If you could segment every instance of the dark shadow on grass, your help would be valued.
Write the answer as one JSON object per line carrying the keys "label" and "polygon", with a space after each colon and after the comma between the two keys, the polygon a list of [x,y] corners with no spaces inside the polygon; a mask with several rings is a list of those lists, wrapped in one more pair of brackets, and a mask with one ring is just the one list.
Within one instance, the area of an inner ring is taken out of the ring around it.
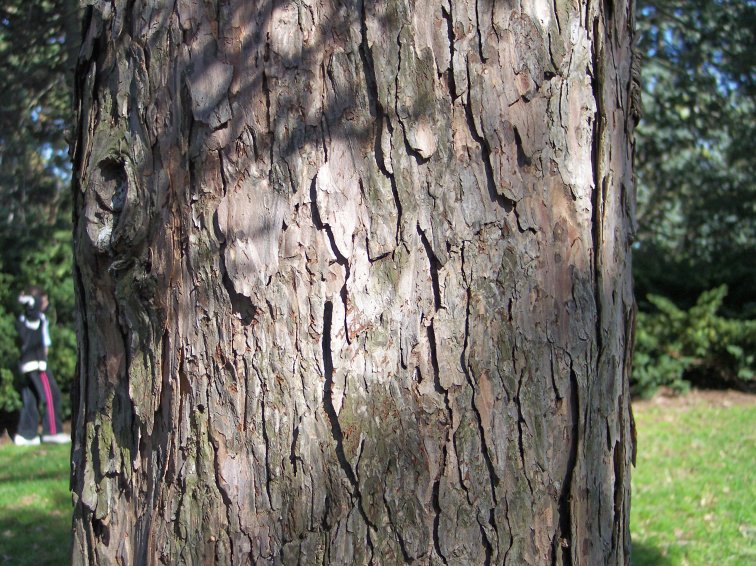
{"label": "dark shadow on grass", "polygon": [[0,510],[0,565],[11,564],[15,566],[62,565],[70,563],[72,505],[68,485],[70,455],[69,448],[50,445],[20,448],[11,445],[0,446],[0,491],[4,493]]}
{"label": "dark shadow on grass", "polygon": [[643,543],[633,542],[631,550],[630,561],[631,566],[668,566],[672,564],[671,560],[663,554],[661,550]]}
{"label": "dark shadow on grass", "polygon": [[58,566],[70,563],[71,549],[71,528],[70,499],[67,493],[54,497],[55,512],[47,513],[33,509],[8,510],[4,509],[0,510],[0,564],[11,564],[15,566]]}
{"label": "dark shadow on grass", "polygon": [[[56,471],[50,471],[27,474],[22,470],[13,469],[9,466],[0,466],[0,482],[19,482],[26,481],[30,482],[44,480],[52,480],[61,479],[61,474]],[[68,476],[63,476],[63,479],[68,480]]]}
{"label": "dark shadow on grass", "polygon": [[10,411],[0,410],[0,436],[7,434],[11,439],[16,431],[19,415],[19,411]]}

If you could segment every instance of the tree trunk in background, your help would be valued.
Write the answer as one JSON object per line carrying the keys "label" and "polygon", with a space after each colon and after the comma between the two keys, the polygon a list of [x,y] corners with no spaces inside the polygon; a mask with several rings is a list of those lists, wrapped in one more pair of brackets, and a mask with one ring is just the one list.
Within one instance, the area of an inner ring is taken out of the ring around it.
{"label": "tree trunk in background", "polygon": [[98,2],[87,14],[78,71],[78,132],[74,153],[75,237],[80,325],[80,354],[74,452],[74,564],[583,564],[621,564],[629,561],[629,470],[633,445],[628,389],[633,305],[629,252],[634,197],[630,84],[633,2],[444,0],[248,2],[250,1]]}

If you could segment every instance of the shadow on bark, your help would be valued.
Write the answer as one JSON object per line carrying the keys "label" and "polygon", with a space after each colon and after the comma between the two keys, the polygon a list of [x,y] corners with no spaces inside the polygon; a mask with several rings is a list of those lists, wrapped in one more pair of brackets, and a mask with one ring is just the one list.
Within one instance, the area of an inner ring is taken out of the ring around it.
{"label": "shadow on bark", "polygon": [[[563,41],[558,24],[545,32],[527,15],[513,13],[511,29],[493,29],[495,2],[451,3],[435,11],[439,48],[418,47],[409,29],[414,17],[401,2],[352,2],[316,16],[305,1],[280,6],[269,1],[204,12],[204,3],[179,2],[150,22],[120,11],[106,19],[92,8],[78,73],[80,120],[76,168],[78,295],[81,306],[80,404],[76,412],[74,487],[80,497],[75,521],[80,549],[128,538],[138,560],[150,560],[157,539],[165,560],[199,564],[202,556],[292,562],[410,562],[421,558],[449,564],[504,563],[549,555],[554,563],[624,551],[627,426],[622,378],[625,335],[614,337],[624,312],[625,258],[620,244],[616,270],[599,263],[604,241],[615,236],[614,217],[602,209],[609,180],[566,180],[570,150],[590,161],[590,148],[551,139],[546,123],[577,138],[576,124],[560,121],[572,109],[582,127],[593,120],[584,69],[573,83],[555,73],[552,51],[536,41]],[[86,117],[95,100],[111,104],[98,121]],[[318,40],[303,45],[309,17]],[[496,68],[499,33],[508,40]],[[606,237],[597,226],[609,215]]]}

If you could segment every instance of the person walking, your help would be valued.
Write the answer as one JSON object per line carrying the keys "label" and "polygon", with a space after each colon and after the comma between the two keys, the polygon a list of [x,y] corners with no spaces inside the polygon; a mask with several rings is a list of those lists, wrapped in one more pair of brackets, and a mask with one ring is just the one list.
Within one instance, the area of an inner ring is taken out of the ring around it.
{"label": "person walking", "polygon": [[17,432],[14,438],[14,443],[20,446],[37,445],[41,443],[38,431],[40,412],[38,407],[42,406],[42,442],[61,444],[71,442],[70,435],[63,431],[61,416],[61,396],[59,388],[48,367],[47,353],[50,346],[49,325],[44,313],[48,305],[48,297],[40,287],[32,286],[19,295],[18,300],[24,307],[25,312],[18,318],[17,327],[20,344],[20,371],[23,378],[22,403]]}

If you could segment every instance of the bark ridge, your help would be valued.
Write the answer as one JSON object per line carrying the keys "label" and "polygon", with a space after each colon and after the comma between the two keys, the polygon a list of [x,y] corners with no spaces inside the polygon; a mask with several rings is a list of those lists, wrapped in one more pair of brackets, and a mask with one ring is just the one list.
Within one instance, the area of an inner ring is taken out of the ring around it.
{"label": "bark ridge", "polygon": [[77,73],[78,134],[74,145],[75,243],[80,346],[72,481],[75,503],[74,564],[623,564],[629,561],[629,470],[633,444],[628,388],[634,306],[629,251],[633,220],[631,57],[634,3],[464,0],[173,2],[111,0],[89,7]]}

